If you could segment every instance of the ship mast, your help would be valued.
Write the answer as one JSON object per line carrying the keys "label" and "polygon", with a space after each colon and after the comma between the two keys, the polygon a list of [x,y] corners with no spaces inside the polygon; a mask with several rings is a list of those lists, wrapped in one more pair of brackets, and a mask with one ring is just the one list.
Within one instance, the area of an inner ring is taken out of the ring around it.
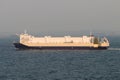
{"label": "ship mast", "polygon": [[24,33],[25,34],[27,34],[27,30],[25,28]]}

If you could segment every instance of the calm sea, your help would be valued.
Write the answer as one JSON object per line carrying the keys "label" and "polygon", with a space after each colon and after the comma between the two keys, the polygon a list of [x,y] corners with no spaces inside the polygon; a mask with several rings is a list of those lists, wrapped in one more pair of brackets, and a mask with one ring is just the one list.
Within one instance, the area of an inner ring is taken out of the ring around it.
{"label": "calm sea", "polygon": [[109,49],[107,50],[92,50],[94,51],[86,50],[75,50],[71,51],[67,50],[63,51],[64,50],[41,50],[43,51],[37,50],[25,50],[19,51],[21,50],[16,50],[12,44],[12,41],[15,39],[4,38],[6,39],[0,39],[0,80],[120,80],[120,37],[108,37],[110,41],[111,45]]}

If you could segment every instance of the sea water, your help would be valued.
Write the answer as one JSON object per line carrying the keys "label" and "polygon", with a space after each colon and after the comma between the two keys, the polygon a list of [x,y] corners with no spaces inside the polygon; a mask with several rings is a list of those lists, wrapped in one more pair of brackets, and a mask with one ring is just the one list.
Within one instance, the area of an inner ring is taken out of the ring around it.
{"label": "sea water", "polygon": [[0,80],[120,80],[120,37],[118,36],[116,37],[109,37],[110,43],[110,48],[107,50],[64,50],[21,50],[16,50],[13,45],[12,43],[13,39],[6,38],[2,39],[0,39]]}

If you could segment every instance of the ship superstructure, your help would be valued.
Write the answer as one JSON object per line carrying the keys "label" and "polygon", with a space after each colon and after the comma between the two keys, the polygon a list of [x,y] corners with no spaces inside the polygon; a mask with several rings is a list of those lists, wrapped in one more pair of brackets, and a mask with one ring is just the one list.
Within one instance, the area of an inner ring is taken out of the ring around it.
{"label": "ship superstructure", "polygon": [[64,49],[62,50],[67,49],[71,50],[78,49],[76,50],[83,49],[107,49],[109,46],[109,42],[107,38],[106,37],[102,38],[99,38],[92,35],[87,36],[75,37],[68,36],[60,37],[53,37],[49,36],[41,37],[37,37],[30,35],[26,33],[23,33],[19,35],[20,39],[21,40],[17,43],[14,43],[15,47],[19,49],[42,49],[40,50],[45,49]]}

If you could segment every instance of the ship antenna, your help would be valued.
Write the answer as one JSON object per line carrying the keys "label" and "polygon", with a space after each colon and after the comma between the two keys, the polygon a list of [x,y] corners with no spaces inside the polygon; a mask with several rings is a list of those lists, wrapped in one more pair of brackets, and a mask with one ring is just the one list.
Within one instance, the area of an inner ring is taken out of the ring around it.
{"label": "ship antenna", "polygon": [[92,32],[90,32],[90,36],[92,36]]}
{"label": "ship antenna", "polygon": [[24,30],[24,33],[27,34],[27,30]]}

